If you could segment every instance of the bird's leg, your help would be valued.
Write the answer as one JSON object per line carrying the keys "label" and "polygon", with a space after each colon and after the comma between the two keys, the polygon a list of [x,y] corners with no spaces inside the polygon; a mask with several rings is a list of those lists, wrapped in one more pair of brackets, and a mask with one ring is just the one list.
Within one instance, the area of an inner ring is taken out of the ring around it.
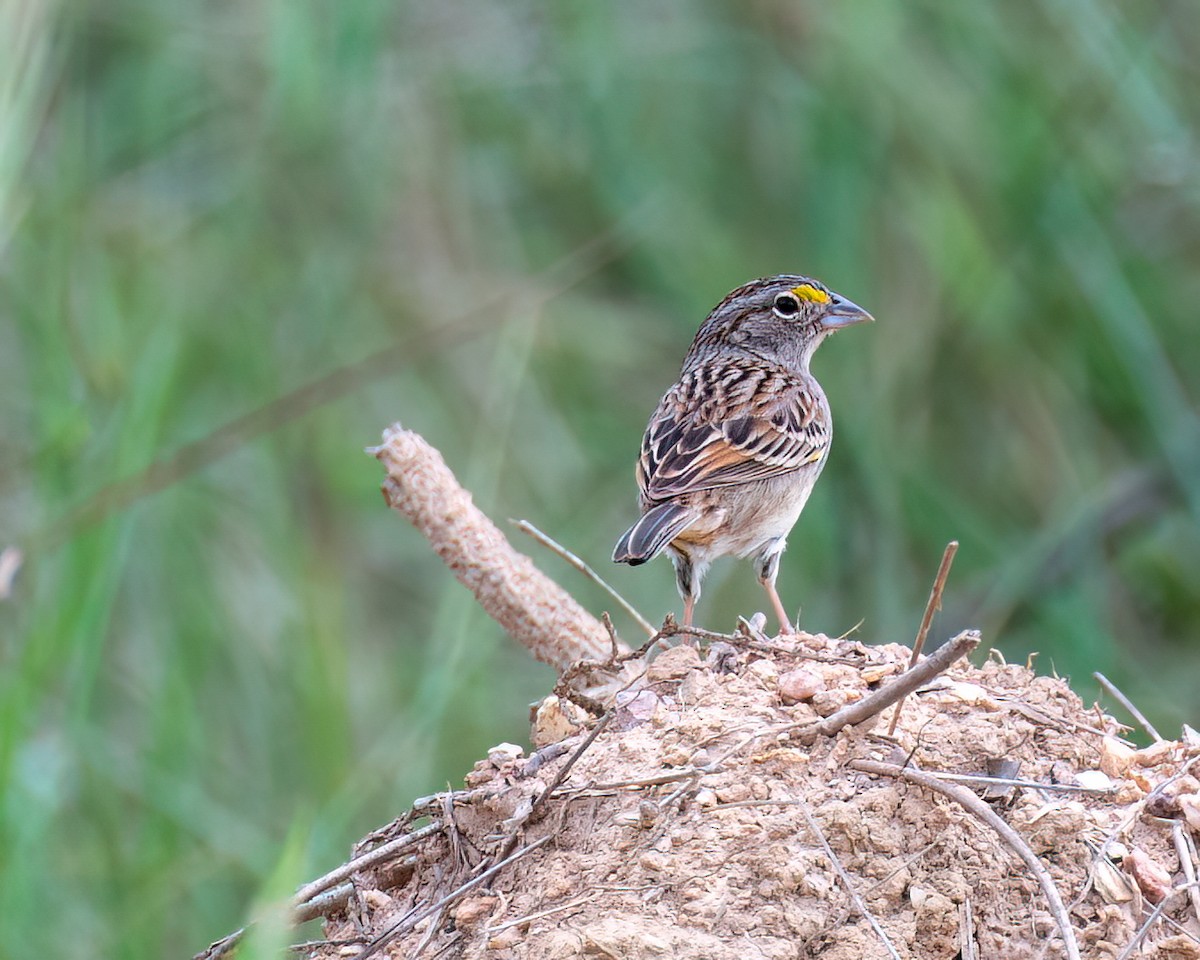
{"label": "bird's leg", "polygon": [[775,585],[778,572],[780,558],[783,551],[783,542],[779,541],[779,547],[762,558],[757,566],[758,580],[766,592],[780,624],[781,633],[788,634],[795,632],[795,628],[790,621],[785,608],[780,598]]}
{"label": "bird's leg", "polygon": [[789,619],[786,611],[779,596],[774,583],[766,580],[763,585],[768,595],[776,615],[779,620],[782,634],[787,634],[795,633],[795,629]]}
{"label": "bird's leg", "polygon": [[[700,578],[702,571],[692,561],[690,556],[677,548],[670,549],[676,575],[678,590],[684,602],[683,623],[684,628],[692,626],[695,605],[700,595]],[[685,631],[682,635],[684,644],[695,645],[695,637]]]}

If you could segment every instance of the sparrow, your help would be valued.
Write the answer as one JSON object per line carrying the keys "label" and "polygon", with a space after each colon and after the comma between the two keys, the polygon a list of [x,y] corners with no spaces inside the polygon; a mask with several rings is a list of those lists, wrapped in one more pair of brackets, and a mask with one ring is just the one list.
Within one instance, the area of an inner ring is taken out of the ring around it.
{"label": "sparrow", "polygon": [[816,348],[835,330],[873,319],[867,311],[813,279],[795,274],[753,280],[732,291],[708,314],[685,357],[678,380],[662,397],[646,428],[636,469],[641,518],[618,539],[612,560],[636,567],[666,551],[671,557],[684,606],[683,624],[690,627],[705,573],[714,559],[727,555],[750,558],[784,633],[794,631],[776,587],[781,554],[827,460],[832,437],[832,421],[827,396],[808,369]]}

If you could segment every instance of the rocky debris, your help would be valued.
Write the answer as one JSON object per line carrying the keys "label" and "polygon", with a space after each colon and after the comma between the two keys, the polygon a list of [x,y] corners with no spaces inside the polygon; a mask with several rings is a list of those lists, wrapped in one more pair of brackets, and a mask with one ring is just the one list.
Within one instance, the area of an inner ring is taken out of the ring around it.
{"label": "rocky debris", "polygon": [[743,960],[747,957],[859,960],[891,956],[857,899],[901,958],[947,960],[956,957],[1068,956],[1041,886],[1008,843],[959,804],[911,783],[857,772],[847,765],[865,759],[915,766],[923,772],[978,776],[1007,765],[1017,780],[1061,788],[988,786],[991,807],[1038,857],[1065,902],[1082,957],[1115,959],[1132,942],[1157,905],[1161,917],[1142,934],[1140,957],[1199,957],[1200,925],[1185,886],[1193,873],[1180,854],[1200,826],[1200,783],[1190,772],[1200,754],[1195,735],[1137,750],[1114,719],[1080,702],[1067,683],[991,657],[978,668],[962,661],[907,700],[893,737],[884,736],[893,708],[830,736],[798,738],[797,731],[866,696],[907,668],[909,649],[802,635],[774,649],[741,649],[706,662],[688,645],[665,650],[619,696],[600,733],[587,746],[576,708],[557,699],[535,712],[534,744],[545,745],[535,761],[506,744],[490,753],[466,778],[469,789],[441,797],[428,816],[453,809],[442,830],[416,847],[416,866],[398,875],[379,865],[355,875],[354,909],[328,919],[325,936],[339,944],[309,949],[312,958],[357,956],[365,942],[458,889],[490,865],[548,836],[553,838],[381,947],[379,955],[441,957],[537,960],[582,958]]}

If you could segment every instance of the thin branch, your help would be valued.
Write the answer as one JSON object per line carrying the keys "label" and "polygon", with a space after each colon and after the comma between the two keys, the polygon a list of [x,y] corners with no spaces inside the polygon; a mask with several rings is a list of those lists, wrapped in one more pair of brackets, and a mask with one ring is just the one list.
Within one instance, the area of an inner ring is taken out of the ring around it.
{"label": "thin branch", "polygon": [[1093,672],[1092,676],[1135,720],[1148,734],[1156,742],[1160,742],[1164,739],[1151,723],[1129,698],[1106,677],[1101,672]]}
{"label": "thin branch", "polygon": [[916,638],[909,665],[909,669],[916,665],[920,655],[935,612],[941,609],[941,600],[947,578],[959,545],[958,541],[950,541],[945,548]]}
{"label": "thin branch", "polygon": [[436,935],[441,924],[444,918],[446,908],[444,906],[435,913],[430,921],[427,931],[409,956],[407,960],[417,960],[420,954],[425,950]]}
{"label": "thin branch", "polygon": [[434,903],[394,924],[373,940],[353,960],[366,960],[398,937],[402,936],[412,929],[422,920],[438,912],[467,893],[491,879],[505,868],[554,839],[554,833],[548,835],[522,848],[458,887]]}
{"label": "thin branch", "polygon": [[940,794],[958,804],[966,811],[992,829],[1022,860],[1038,881],[1048,902],[1051,914],[1059,928],[1068,960],[1080,960],[1079,949],[1068,914],[1055,883],[1045,867],[1018,833],[975,794],[963,787],[943,782],[921,771],[888,763],[868,760],[852,760],[848,765],[851,769],[870,774],[904,780]]}
{"label": "thin branch", "polygon": [[604,610],[601,615],[601,622],[608,634],[610,643],[610,660],[615,663],[621,652],[621,642],[614,625],[608,612]]}
{"label": "thin branch", "polygon": [[1057,784],[1046,784],[1034,781],[974,774],[962,774],[938,771],[925,771],[928,775],[944,781],[998,785],[1026,788],[1046,792],[1061,792],[1103,796],[1111,796],[1117,792],[1118,787],[1088,787],[1079,785]]}
{"label": "thin branch", "polygon": [[326,890],[294,907],[293,920],[297,925],[319,917],[323,917],[343,908],[354,894],[354,884],[347,882]]}
{"label": "thin branch", "polygon": [[978,944],[975,933],[975,927],[972,904],[969,896],[964,899],[960,909],[960,954],[961,960],[979,960],[978,949]]}
{"label": "thin branch", "polygon": [[593,743],[615,714],[615,710],[610,710],[602,716],[584,740],[558,771],[554,778],[544,791],[533,800],[530,811],[530,818],[536,813],[546,800],[565,780],[572,768],[582,755]]}
{"label": "thin branch", "polygon": [[442,831],[445,825],[439,820],[434,820],[422,828],[388,842],[354,858],[321,877],[306,884],[297,891],[293,898],[293,905],[298,908],[321,892],[351,877],[354,873],[384,861],[394,859],[398,853]]}
{"label": "thin branch", "polygon": [[681,781],[693,779],[714,771],[712,765],[704,768],[691,766],[680,768],[667,773],[640,778],[601,783],[590,783],[585,786],[564,791],[564,795],[591,797],[605,795],[611,795],[621,790],[632,788],[641,788],[664,785]]}
{"label": "thin branch", "polygon": [[1100,752],[1099,748],[1085,739],[1079,737],[1080,732],[1086,732],[1102,738],[1112,736],[1122,744],[1133,747],[1133,743],[1106,730],[1066,718],[1037,707],[1021,699],[1000,691],[991,689],[983,685],[988,694],[999,703],[1011,705],[1016,712],[1020,713],[1036,723],[1042,723],[1069,734],[1075,735],[1080,742],[1098,756]]}
{"label": "thin branch", "polygon": [[675,621],[673,615],[669,615],[656,636],[663,638],[685,635],[715,642],[724,642],[736,647],[818,662],[862,666],[862,658],[835,657],[798,649],[794,644],[773,643],[743,617],[738,617],[738,631],[729,635],[692,626],[684,627]]}
{"label": "thin branch", "polygon": [[248,927],[243,927],[210,944],[206,949],[194,955],[192,960],[219,960],[230,953],[247,933]]}
{"label": "thin branch", "polygon": [[507,921],[498,925],[489,927],[489,931],[494,934],[515,926],[523,925],[583,904],[594,900],[594,895],[590,893],[563,904]]}
{"label": "thin branch", "polygon": [[868,923],[894,960],[902,960],[879,923],[856,891],[847,871],[830,845],[824,833],[806,805],[801,803],[798,808],[808,824],[810,830],[822,847],[856,908]]}
{"label": "thin branch", "polygon": [[451,853],[451,862],[457,866],[470,866],[469,862],[463,851],[462,835],[454,813],[454,804],[452,794],[448,793],[444,796],[442,810],[444,822],[447,826],[446,833],[450,843]]}
{"label": "thin branch", "polygon": [[[959,545],[957,541],[950,541],[946,546],[926,606],[913,647],[908,669],[912,669],[917,663],[935,612],[941,608],[941,600],[946,580]],[[903,699],[897,704],[887,731],[889,737],[893,734],[903,707]]]}
{"label": "thin branch", "polygon": [[[713,642],[719,642],[736,643],[740,639],[736,634],[730,635],[693,626],[683,626],[676,621],[673,615],[669,615],[658,632],[659,637],[668,638],[676,636],[688,636]],[[781,647],[772,647],[775,652],[791,652]]]}
{"label": "thin branch", "polygon": [[[345,883],[354,873],[379,863],[396,859],[399,853],[442,831],[444,825],[439,821],[433,821],[428,825],[351,859],[334,870],[304,885],[292,898],[293,923],[299,924],[320,916],[326,916],[345,905],[353,894],[353,884]],[[205,950],[195,955],[193,960],[219,960],[230,952],[245,935],[252,924],[248,924],[213,943]]]}
{"label": "thin branch", "polygon": [[1194,846],[1179,820],[1175,820],[1172,825],[1174,845],[1188,888],[1191,905],[1196,918],[1200,921],[1200,891],[1197,887],[1197,877],[1194,859]]}
{"label": "thin branch", "polygon": [[1169,895],[1156,905],[1149,916],[1116,960],[1128,960],[1133,955],[1149,931],[1160,916],[1172,897]]}
{"label": "thin branch", "polygon": [[591,567],[575,554],[550,537],[528,520],[509,520],[522,532],[530,536],[540,544],[564,560],[608,593],[621,608],[646,632],[647,636],[653,637],[657,631],[645,618]]}
{"label": "thin branch", "polygon": [[875,715],[920,687],[975,649],[982,640],[978,631],[969,630],[962,632],[920,663],[870,695],[857,702],[844,707],[815,725],[816,733],[825,736],[833,736],[846,726],[858,724]]}
{"label": "thin branch", "polygon": [[344,938],[328,940],[314,940],[296,943],[289,945],[288,950],[291,952],[308,956],[318,949],[331,947],[354,946],[361,945],[366,942],[366,937],[356,937],[354,938]]}

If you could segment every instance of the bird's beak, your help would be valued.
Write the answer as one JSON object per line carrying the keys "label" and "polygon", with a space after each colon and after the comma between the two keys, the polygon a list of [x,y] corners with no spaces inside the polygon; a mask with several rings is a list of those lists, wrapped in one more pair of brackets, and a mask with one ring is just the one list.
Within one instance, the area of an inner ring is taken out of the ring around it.
{"label": "bird's beak", "polygon": [[831,330],[866,321],[873,321],[874,319],[868,312],[851,301],[835,295],[830,305],[820,321],[823,327]]}

